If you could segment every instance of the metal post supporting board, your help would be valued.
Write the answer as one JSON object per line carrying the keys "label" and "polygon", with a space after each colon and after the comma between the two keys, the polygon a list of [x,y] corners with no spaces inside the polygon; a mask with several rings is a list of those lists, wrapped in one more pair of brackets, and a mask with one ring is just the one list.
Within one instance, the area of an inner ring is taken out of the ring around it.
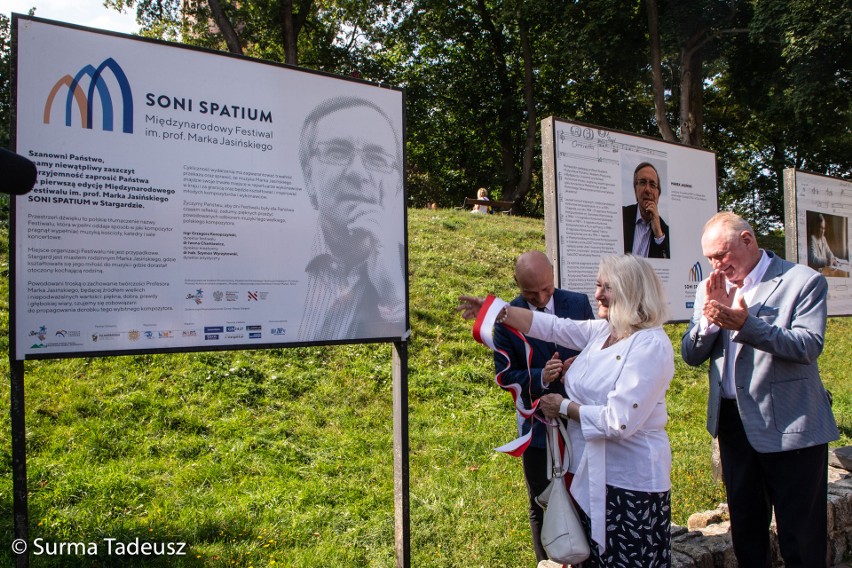
{"label": "metal post supporting board", "polygon": [[394,488],[395,536],[395,555],[397,568],[410,568],[410,511],[409,488],[408,385],[408,345],[406,341],[394,342],[392,375],[393,419]]}

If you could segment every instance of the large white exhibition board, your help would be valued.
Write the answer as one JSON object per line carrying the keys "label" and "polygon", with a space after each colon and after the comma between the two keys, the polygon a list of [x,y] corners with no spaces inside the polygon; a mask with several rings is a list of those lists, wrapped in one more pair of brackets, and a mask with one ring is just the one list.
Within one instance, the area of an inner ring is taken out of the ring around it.
{"label": "large white exhibition board", "polygon": [[704,223],[717,211],[716,162],[715,153],[658,140],[550,117],[542,121],[542,137],[545,189],[545,216],[548,253],[556,262],[558,269],[558,286],[588,294],[593,304],[594,288],[600,257],[631,252],[625,245],[634,235],[637,195],[633,181],[636,167],[645,163],[652,165],[659,177],[659,215],[667,229],[663,243],[665,253],[648,258],[666,287],[673,322],[688,320],[692,314],[697,285],[709,273],[710,267],[701,250],[700,239]]}
{"label": "large white exhibition board", "polygon": [[830,316],[852,315],[852,285],[850,259],[851,240],[849,230],[852,213],[852,182],[797,170],[791,168],[784,171],[785,201],[785,231],[787,259],[807,265],[823,274],[828,283],[827,308]]}
{"label": "large white exhibition board", "polygon": [[403,173],[403,91],[253,60],[18,16],[16,20],[16,151],[36,162],[40,174],[34,191],[13,202],[13,243],[16,358],[147,350],[215,349],[348,340],[400,339],[407,331],[407,294]]}

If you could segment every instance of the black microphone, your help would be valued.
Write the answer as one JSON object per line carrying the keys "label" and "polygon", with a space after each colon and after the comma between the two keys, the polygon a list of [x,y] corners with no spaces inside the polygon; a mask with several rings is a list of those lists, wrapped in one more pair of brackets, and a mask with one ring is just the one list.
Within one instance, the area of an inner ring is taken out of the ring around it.
{"label": "black microphone", "polygon": [[33,187],[36,181],[37,175],[37,169],[34,163],[28,159],[20,155],[0,147],[0,193],[11,195],[22,195],[28,193]]}

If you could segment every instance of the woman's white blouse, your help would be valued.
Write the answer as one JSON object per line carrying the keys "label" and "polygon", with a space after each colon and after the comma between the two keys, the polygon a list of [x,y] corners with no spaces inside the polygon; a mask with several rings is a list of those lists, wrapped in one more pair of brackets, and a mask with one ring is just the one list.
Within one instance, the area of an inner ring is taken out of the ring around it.
{"label": "woman's white blouse", "polygon": [[593,538],[603,550],[605,539],[605,485],[646,492],[664,492],[670,489],[671,454],[669,440],[665,430],[667,419],[665,394],[674,374],[674,356],[671,341],[661,327],[639,331],[607,348],[601,349],[610,332],[607,320],[574,321],[534,311],[529,336],[557,343],[581,352],[563,377],[568,398],[580,404],[580,422],[567,421],[574,457],[569,470],[575,475],[570,492],[592,521]]}

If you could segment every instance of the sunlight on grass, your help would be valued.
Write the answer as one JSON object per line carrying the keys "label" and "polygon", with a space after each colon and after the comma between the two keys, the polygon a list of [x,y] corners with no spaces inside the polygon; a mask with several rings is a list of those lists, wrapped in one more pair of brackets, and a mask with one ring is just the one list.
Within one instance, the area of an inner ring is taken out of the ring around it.
{"label": "sunlight on grass", "polygon": [[[387,567],[394,564],[391,345],[346,346],[35,361],[26,362],[26,394],[30,537],[54,541],[97,541],[109,537],[124,541],[187,542],[187,556],[128,560],[122,566],[304,567],[331,566]],[[472,340],[469,325],[454,313],[458,293],[516,295],[511,265],[520,251],[545,248],[542,220],[508,216],[475,217],[463,212],[411,210],[409,214],[411,341],[409,346],[410,480],[412,566],[533,566],[521,461],[492,451],[513,438],[515,426],[511,399],[494,384],[492,353]],[[715,507],[725,496],[710,475],[710,439],[704,428],[707,369],[688,367],[676,356],[676,376],[667,397],[674,462],[672,499],[675,523],[684,524],[690,513]],[[847,384],[852,324],[848,318],[832,318],[820,366],[844,437],[836,445],[847,445],[852,437],[852,401]],[[0,443],[0,529],[5,544],[12,541],[10,424],[8,412],[0,414],[6,434]],[[104,566],[104,558],[41,558],[37,566]],[[8,294],[0,294],[0,338],[5,346],[8,335]],[[677,352],[684,324],[666,326]],[[0,547],[0,563],[12,565],[8,547]],[[9,401],[9,381],[3,381],[0,395]]]}

